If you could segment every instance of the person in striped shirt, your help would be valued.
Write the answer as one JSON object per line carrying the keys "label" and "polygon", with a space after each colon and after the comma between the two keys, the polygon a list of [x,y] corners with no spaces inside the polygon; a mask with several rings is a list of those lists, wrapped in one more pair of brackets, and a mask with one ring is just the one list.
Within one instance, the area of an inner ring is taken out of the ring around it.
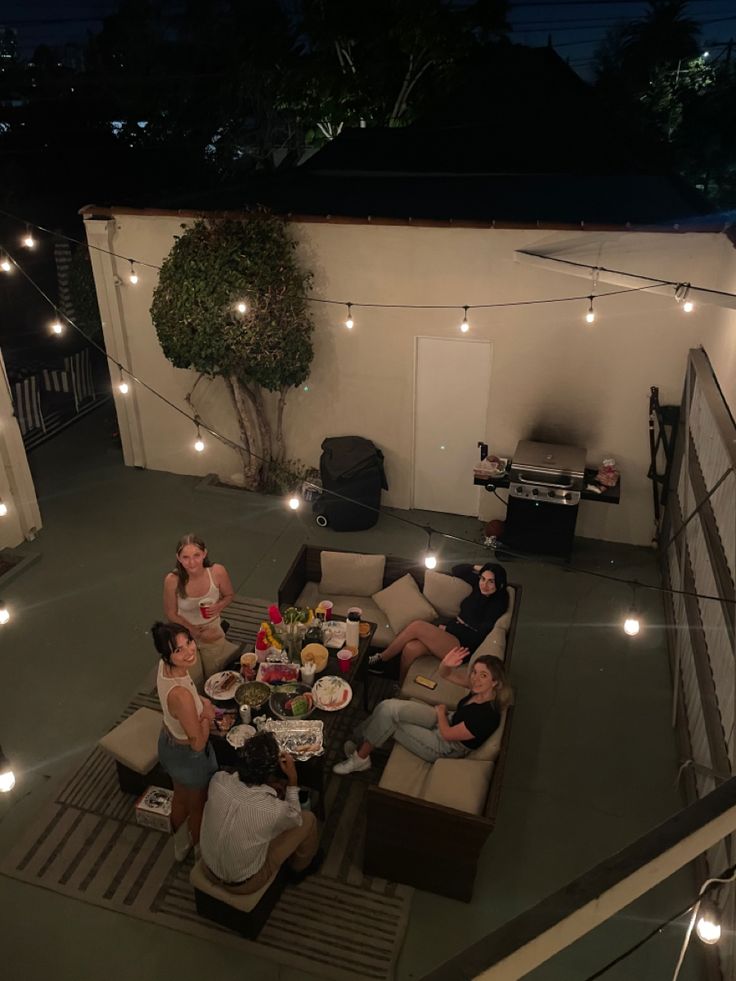
{"label": "person in striped shirt", "polygon": [[212,881],[234,892],[244,894],[258,892],[275,874],[288,860],[292,881],[299,881],[319,868],[323,856],[319,849],[319,836],[317,822],[312,811],[302,811],[299,804],[296,765],[289,753],[281,753],[272,733],[262,732],[249,739],[239,752],[236,773],[220,771],[211,779],[200,835],[201,854],[206,873]]}

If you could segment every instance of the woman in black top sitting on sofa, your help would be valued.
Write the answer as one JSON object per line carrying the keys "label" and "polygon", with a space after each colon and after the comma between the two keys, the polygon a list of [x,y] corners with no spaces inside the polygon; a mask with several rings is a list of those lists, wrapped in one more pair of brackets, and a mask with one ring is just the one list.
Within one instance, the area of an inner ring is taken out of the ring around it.
{"label": "woman in black top sitting on sofa", "polygon": [[401,654],[400,681],[403,682],[411,663],[425,654],[432,654],[441,660],[452,649],[459,645],[467,649],[468,659],[493,627],[498,619],[507,611],[509,602],[505,569],[497,563],[487,563],[483,566],[464,564],[453,567],[452,575],[465,581],[472,587],[472,592],[461,602],[458,616],[447,624],[438,626],[418,620],[412,622],[398,634],[385,650],[369,658],[369,671],[382,670],[383,664]]}
{"label": "woman in black top sitting on sofa", "polygon": [[479,655],[470,670],[461,667],[469,654],[467,649],[455,646],[444,656],[440,669],[442,677],[471,691],[459,701],[456,710],[448,712],[446,705],[431,706],[417,701],[396,698],[381,701],[357,732],[360,743],[345,742],[346,759],[333,767],[334,773],[345,774],[367,770],[371,765],[370,754],[373,748],[382,745],[391,737],[415,755],[430,763],[442,758],[459,758],[480,747],[498,728],[503,710],[511,699],[511,693],[506,685],[503,665],[499,658],[489,655]]}

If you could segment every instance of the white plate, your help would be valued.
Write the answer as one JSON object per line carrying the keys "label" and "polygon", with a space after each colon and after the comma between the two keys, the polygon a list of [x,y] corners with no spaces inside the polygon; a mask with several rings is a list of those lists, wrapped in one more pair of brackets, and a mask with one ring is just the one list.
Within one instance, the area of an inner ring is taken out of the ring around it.
{"label": "white plate", "polygon": [[352,699],[352,689],[348,682],[338,676],[326,676],[319,679],[312,687],[312,692],[317,708],[324,711],[337,711],[346,707]]}
{"label": "white plate", "polygon": [[325,646],[333,650],[342,648],[344,646],[346,637],[346,624],[340,621],[331,621],[324,629]]}
{"label": "white plate", "polygon": [[211,698],[218,700],[227,700],[233,698],[236,690],[243,682],[243,676],[234,671],[223,671],[212,675],[205,683],[204,689],[206,694]]}
{"label": "white plate", "polygon": [[256,731],[252,725],[240,724],[231,728],[226,735],[226,740],[233,748],[238,749],[242,747],[248,739],[255,735]]}

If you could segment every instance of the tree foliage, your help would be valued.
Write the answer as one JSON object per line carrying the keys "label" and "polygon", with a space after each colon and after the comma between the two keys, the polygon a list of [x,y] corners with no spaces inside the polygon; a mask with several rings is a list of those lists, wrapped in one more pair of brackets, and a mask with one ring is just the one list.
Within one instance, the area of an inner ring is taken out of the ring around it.
{"label": "tree foliage", "polygon": [[[176,367],[193,369],[210,377],[223,376],[229,384],[250,455],[246,468],[249,483],[261,484],[266,474],[256,457],[283,459],[282,415],[287,392],[307,380],[313,356],[313,325],[306,297],[311,283],[311,274],[300,266],[284,220],[264,210],[257,210],[241,220],[200,221],[179,236],[162,267],[150,311],[164,354]],[[263,390],[280,393],[275,423],[275,447]],[[242,301],[248,306],[244,314],[237,309]]]}

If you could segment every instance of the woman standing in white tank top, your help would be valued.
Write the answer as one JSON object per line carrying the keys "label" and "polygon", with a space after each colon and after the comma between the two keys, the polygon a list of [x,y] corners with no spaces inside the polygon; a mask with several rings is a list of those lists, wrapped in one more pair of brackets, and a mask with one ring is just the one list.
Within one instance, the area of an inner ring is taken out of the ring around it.
{"label": "woman standing in white tank top", "polygon": [[234,590],[228,573],[224,566],[210,563],[205,542],[197,535],[187,534],[177,544],[175,570],[167,574],[164,581],[164,610],[167,621],[186,627],[196,642],[199,654],[197,664],[189,673],[200,691],[204,680],[212,674],[222,669],[237,651],[237,646],[228,642],[222,629],[221,613],[234,599]]}
{"label": "woman standing in white tank top", "polygon": [[158,743],[159,761],[171,778],[174,791],[171,819],[175,834],[175,856],[181,861],[193,845],[198,843],[203,810],[210,778],[217,769],[217,763],[209,739],[210,724],[214,717],[214,708],[208,699],[200,697],[188,672],[196,663],[196,647],[189,631],[179,625],[156,622],[151,629],[154,644],[161,658],[157,676],[157,690],[163,713],[163,724]]}

